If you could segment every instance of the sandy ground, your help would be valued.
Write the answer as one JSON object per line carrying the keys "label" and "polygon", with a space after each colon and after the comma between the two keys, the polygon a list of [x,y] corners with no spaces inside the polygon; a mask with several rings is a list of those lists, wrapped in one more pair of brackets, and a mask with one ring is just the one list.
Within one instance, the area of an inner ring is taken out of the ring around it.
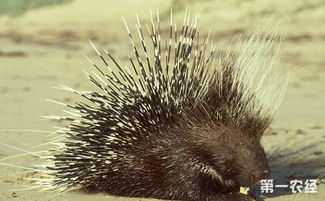
{"label": "sandy ground", "polygon": [[[168,22],[168,11],[173,6],[176,18],[181,19],[183,13],[182,9],[187,8],[194,12],[200,13],[200,25],[201,33],[207,33],[211,29],[211,38],[218,48],[238,34],[251,30],[267,16],[283,16],[291,20],[284,28],[287,36],[283,44],[282,63],[284,67],[298,69],[297,74],[290,84],[286,97],[276,120],[272,125],[272,130],[263,138],[263,143],[270,156],[272,175],[281,185],[291,178],[317,179],[318,189],[317,194],[292,194],[290,190],[275,190],[275,194],[263,194],[260,199],[270,201],[312,200],[320,201],[325,199],[324,171],[325,167],[325,59],[324,55],[325,39],[325,2],[320,0],[299,1],[295,0],[284,2],[280,0],[268,1],[257,0],[245,1],[236,0],[222,1],[190,1],[108,0],[77,0],[67,4],[33,10],[20,17],[12,18],[0,15],[0,143],[0,159],[23,153],[22,151],[6,146],[5,144],[31,151],[40,151],[35,146],[47,142],[49,137],[46,133],[22,131],[8,131],[3,129],[22,129],[53,130],[53,126],[60,126],[59,122],[43,120],[40,115],[60,114],[62,107],[44,100],[48,98],[65,102],[72,102],[76,99],[74,95],[52,88],[61,84],[65,84],[78,89],[92,89],[81,69],[90,70],[89,65],[83,55],[87,55],[96,60],[95,54],[87,40],[91,39],[97,46],[109,49],[124,62],[131,50],[122,20],[123,16],[130,24],[134,24],[136,12],[145,22],[149,17],[149,8],[155,10],[159,8],[163,22]],[[25,182],[26,173],[21,173],[21,169],[8,166],[0,166],[0,200],[56,201],[93,200],[130,200],[102,194],[91,195],[78,192],[73,192],[59,195],[52,192],[20,191]],[[30,156],[21,156],[0,162],[30,167],[37,159]],[[260,191],[255,189],[256,195]],[[145,200],[137,198],[133,200]]]}

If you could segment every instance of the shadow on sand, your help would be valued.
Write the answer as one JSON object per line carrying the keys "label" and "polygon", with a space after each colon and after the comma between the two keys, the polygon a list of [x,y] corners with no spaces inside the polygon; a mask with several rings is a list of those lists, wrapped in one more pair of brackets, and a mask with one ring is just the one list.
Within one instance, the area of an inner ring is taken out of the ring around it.
{"label": "shadow on sand", "polygon": [[[315,152],[315,147],[321,146],[323,144],[320,142],[305,146],[301,146],[294,149],[284,148],[279,148],[269,151],[268,155],[269,163],[271,170],[271,179],[273,179],[273,185],[288,185],[288,188],[279,188],[273,187],[273,193],[261,193],[261,186],[259,185],[251,189],[251,193],[256,197],[257,201],[264,201],[264,199],[273,197],[277,197],[285,195],[293,194],[293,193],[290,187],[290,180],[295,180],[293,179],[301,180],[304,182],[309,179],[316,179],[318,184],[324,179],[325,171],[325,166],[324,153],[320,152]],[[302,193],[304,193],[304,185],[303,183]]]}

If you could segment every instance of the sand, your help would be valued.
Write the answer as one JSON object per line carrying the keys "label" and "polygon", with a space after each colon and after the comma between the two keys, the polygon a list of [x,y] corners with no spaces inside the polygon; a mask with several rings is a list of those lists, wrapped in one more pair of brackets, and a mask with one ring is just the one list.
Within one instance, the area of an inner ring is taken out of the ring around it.
{"label": "sand", "polygon": [[[91,71],[90,65],[82,55],[87,55],[91,58],[98,61],[94,52],[87,40],[90,39],[99,47],[108,49],[122,61],[126,61],[128,55],[132,52],[123,23],[123,16],[132,26],[137,12],[143,21],[148,20],[150,6],[153,10],[160,9],[162,23],[167,22],[169,10],[172,6],[176,17],[180,23],[185,7],[200,14],[200,29],[202,34],[207,34],[211,29],[211,39],[219,49],[226,43],[240,33],[247,33],[269,16],[284,16],[289,22],[283,29],[286,35],[281,54],[282,58],[281,65],[286,68],[295,68],[297,73],[291,81],[284,101],[270,131],[263,139],[263,143],[268,153],[272,154],[270,161],[272,176],[282,185],[290,178],[317,179],[318,192],[314,194],[300,193],[294,194],[289,190],[283,191],[276,189],[274,194],[264,194],[258,199],[269,201],[313,200],[318,201],[325,199],[325,186],[324,182],[325,156],[325,59],[324,55],[325,39],[325,2],[320,0],[308,1],[288,1],[284,2],[280,0],[268,1],[257,0],[247,1],[234,0],[230,1],[193,1],[105,0],[76,0],[70,3],[32,10],[19,17],[11,18],[4,15],[0,16],[0,140],[0,160],[6,157],[25,153],[17,148],[30,151],[40,151],[49,147],[34,148],[38,145],[49,141],[48,133],[26,131],[31,130],[54,131],[53,126],[63,126],[60,122],[44,120],[41,115],[62,114],[62,107],[44,100],[49,99],[70,103],[77,99],[75,95],[52,88],[59,85],[65,84],[78,89],[89,90],[94,89],[86,80],[82,70]],[[96,200],[146,200],[137,198],[120,198],[102,194],[88,194],[77,192],[62,194],[47,191],[41,192],[35,190],[21,191],[26,183],[24,179],[29,173],[23,172],[18,168],[0,165],[0,200],[53,201]],[[18,156],[1,162],[29,167],[39,159],[29,155]],[[16,129],[25,131],[11,131],[5,129]],[[260,189],[255,189],[257,195]],[[17,147],[13,148],[6,145]]]}

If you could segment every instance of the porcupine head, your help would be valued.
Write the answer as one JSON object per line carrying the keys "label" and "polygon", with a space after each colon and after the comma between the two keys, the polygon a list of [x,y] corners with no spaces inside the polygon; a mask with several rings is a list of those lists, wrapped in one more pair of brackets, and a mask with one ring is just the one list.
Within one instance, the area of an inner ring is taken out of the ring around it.
{"label": "porcupine head", "polygon": [[[202,170],[215,177],[222,187],[231,191],[236,191],[240,187],[250,187],[257,184],[262,179],[269,178],[270,172],[265,152],[261,144],[261,138],[265,131],[270,125],[275,114],[281,102],[285,92],[288,80],[288,72],[279,69],[278,62],[278,53],[282,35],[275,32],[265,31],[265,28],[260,27],[249,39],[239,39],[236,43],[236,47],[233,46],[225,50],[218,55],[218,62],[216,70],[211,78],[209,86],[204,95],[197,105],[184,109],[186,116],[185,121],[191,122],[188,128],[185,132],[188,132],[192,142],[193,153],[202,164]],[[189,101],[192,103],[196,101]]]}
{"label": "porcupine head", "polygon": [[[191,200],[203,200],[194,197],[193,192],[204,189],[208,192],[238,192],[241,186],[249,187],[257,183],[260,179],[268,177],[269,171],[265,154],[260,142],[263,133],[270,124],[277,109],[282,100],[287,84],[287,75],[280,73],[277,60],[281,36],[273,32],[264,32],[260,29],[247,38],[239,39],[234,46],[224,49],[217,54],[207,39],[203,39],[199,36],[196,24],[197,18],[192,18],[187,14],[181,27],[177,29],[172,19],[166,40],[161,39],[159,16],[153,17],[147,28],[147,35],[143,30],[139,20],[136,25],[139,43],[135,43],[135,38],[126,25],[135,57],[129,57],[130,64],[126,66],[106,50],[104,55],[91,43],[102,61],[101,66],[89,60],[98,72],[87,75],[91,82],[99,88],[100,92],[89,92],[79,91],[66,86],[60,87],[84,97],[88,102],[80,102],[70,105],[61,103],[72,110],[67,117],[54,117],[67,122],[67,127],[58,131],[66,138],[50,159],[45,171],[46,178],[38,180],[38,184],[58,188],[63,191],[74,189],[95,189],[109,193],[121,195]],[[186,192],[176,189],[177,184],[193,188]],[[170,193],[166,188],[174,185]],[[201,175],[207,178],[212,182],[202,179]],[[201,179],[202,183],[195,184]]]}

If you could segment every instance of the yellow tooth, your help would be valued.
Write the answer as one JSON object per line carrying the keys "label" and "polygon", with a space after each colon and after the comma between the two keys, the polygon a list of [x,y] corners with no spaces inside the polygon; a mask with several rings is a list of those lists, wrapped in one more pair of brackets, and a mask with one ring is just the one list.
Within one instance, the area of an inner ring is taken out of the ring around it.
{"label": "yellow tooth", "polygon": [[249,187],[240,187],[240,193],[247,195],[248,195],[249,189],[250,191]]}

